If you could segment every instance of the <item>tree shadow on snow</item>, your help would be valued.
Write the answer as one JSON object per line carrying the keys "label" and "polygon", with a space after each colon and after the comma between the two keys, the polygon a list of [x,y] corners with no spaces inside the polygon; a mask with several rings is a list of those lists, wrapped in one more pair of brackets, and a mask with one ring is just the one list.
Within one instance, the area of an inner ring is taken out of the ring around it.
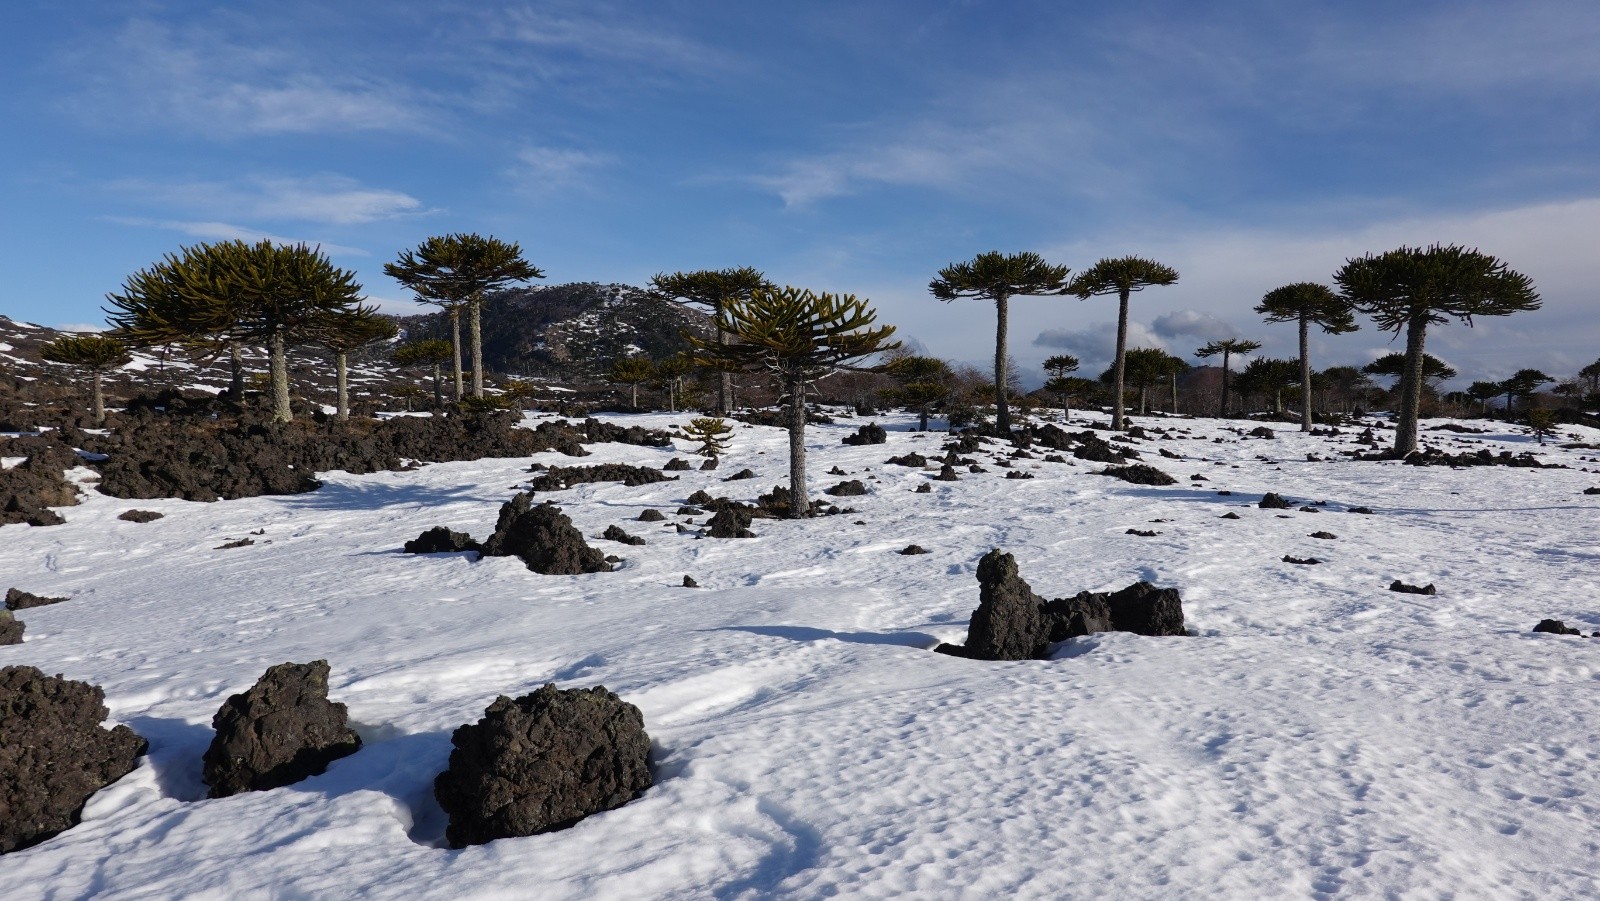
{"label": "tree shadow on snow", "polygon": [[855,632],[845,633],[811,627],[795,626],[730,626],[702,631],[732,631],[779,638],[799,642],[810,642],[830,639],[850,643],[900,646],[923,649],[939,642],[935,636],[920,632],[901,632],[887,633]]}
{"label": "tree shadow on snow", "polygon": [[477,499],[482,487],[473,485],[442,487],[408,484],[362,483],[325,483],[316,490],[302,494],[278,496],[285,507],[318,510],[373,510],[396,506],[421,507],[435,507],[458,501]]}

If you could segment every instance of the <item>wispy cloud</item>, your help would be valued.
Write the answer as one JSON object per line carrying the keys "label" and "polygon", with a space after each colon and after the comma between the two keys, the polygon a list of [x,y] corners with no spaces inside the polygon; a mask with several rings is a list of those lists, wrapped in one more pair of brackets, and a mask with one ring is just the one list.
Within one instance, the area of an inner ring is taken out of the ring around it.
{"label": "wispy cloud", "polygon": [[582,3],[547,3],[536,9],[529,5],[506,12],[507,35],[516,42],[545,49],[564,51],[585,57],[652,69],[697,73],[720,69],[730,64],[732,57],[729,51],[693,39],[674,31],[668,21],[641,21],[641,11],[636,6],[621,10],[610,4],[586,2]]}
{"label": "wispy cloud", "polygon": [[284,245],[304,244],[319,248],[332,257],[365,257],[371,255],[367,250],[312,239],[288,237],[219,221],[195,221],[109,216],[102,220],[123,225],[174,231],[204,241],[218,241],[239,240],[253,242],[265,240]]}
{"label": "wispy cloud", "polygon": [[367,186],[345,176],[321,175],[302,178],[256,176],[234,181],[166,181],[142,179],[123,179],[110,183],[111,190],[136,197],[144,202],[219,218],[242,218],[272,221],[300,221],[336,225],[355,225],[433,213],[416,198],[402,191]]}
{"label": "wispy cloud", "polygon": [[515,165],[507,172],[515,186],[524,193],[539,195],[563,189],[592,187],[595,173],[616,163],[616,158],[610,154],[570,148],[542,147],[526,147],[517,152]]}

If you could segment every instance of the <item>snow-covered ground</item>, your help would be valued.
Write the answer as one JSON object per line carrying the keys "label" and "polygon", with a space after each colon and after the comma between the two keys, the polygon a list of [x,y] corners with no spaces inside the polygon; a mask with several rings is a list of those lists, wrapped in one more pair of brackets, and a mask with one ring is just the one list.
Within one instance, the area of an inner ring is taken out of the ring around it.
{"label": "snow-covered ground", "polygon": [[[150,757],[88,805],[82,826],[0,861],[4,898],[737,898],[741,897],[1566,898],[1599,894],[1600,641],[1529,633],[1541,617],[1600,630],[1600,501],[1595,450],[1540,449],[1524,434],[1427,435],[1431,443],[1537,451],[1573,470],[1417,468],[1377,462],[1305,462],[1354,445],[1280,429],[1277,440],[1243,440],[1223,422],[1170,420],[1193,436],[1137,445],[1181,485],[1145,488],[1090,474],[1099,464],[1016,461],[1036,479],[1008,481],[999,467],[913,494],[932,474],[883,464],[891,454],[937,452],[942,440],[892,416],[888,446],[841,447],[852,423],[810,430],[813,491],[842,480],[822,473],[835,464],[872,486],[853,514],[801,522],[756,521],[756,540],[701,540],[674,532],[675,508],[698,487],[747,500],[784,480],[784,432],[740,427],[721,470],[642,487],[591,484],[552,494],[589,537],[613,522],[650,541],[641,548],[590,540],[627,561],[618,572],[574,577],[537,576],[515,559],[403,555],[399,545],[435,524],[486,536],[530,460],[491,460],[356,477],[334,472],[315,494],[203,504],[88,497],[59,527],[0,529],[0,582],[72,601],[22,612],[28,642],[0,649],[0,665],[24,663],[103,685],[112,716],[150,739]],[[497,694],[523,694],[550,680],[566,688],[603,684],[643,709],[659,781],[637,801],[560,832],[448,851],[431,789],[457,725],[476,719]],[[329,659],[332,698],[347,703],[367,746],[320,777],[280,790],[206,801],[199,773],[212,713],[274,663]],[[1045,597],[1121,587],[1139,578],[1180,588],[1193,638],[1098,635],[1064,643],[1049,662],[983,663],[930,653],[936,640],[961,641],[977,596],[975,561],[992,546],[1015,554],[1024,577]],[[591,458],[537,457],[549,463],[664,463],[674,451],[596,444]],[[1255,508],[1267,490],[1328,505],[1318,514]],[[1432,598],[1386,591],[1395,579],[1439,586]],[[149,525],[114,518],[133,507],[167,514]],[[669,514],[667,523],[629,522],[648,506]],[[723,484],[720,478],[748,465],[760,478]],[[688,418],[615,417],[653,427]],[[1314,567],[1279,562],[1285,554],[1325,560]],[[898,556],[912,542],[932,553]]]}

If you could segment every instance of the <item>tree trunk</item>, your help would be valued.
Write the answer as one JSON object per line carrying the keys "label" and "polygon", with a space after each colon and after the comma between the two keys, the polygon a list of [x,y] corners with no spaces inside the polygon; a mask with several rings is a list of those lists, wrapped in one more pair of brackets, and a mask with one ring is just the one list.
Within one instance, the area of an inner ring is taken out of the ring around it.
{"label": "tree trunk", "polygon": [[349,417],[348,384],[348,363],[347,354],[341,351],[336,353],[337,401],[336,419],[340,421],[347,421]]}
{"label": "tree trunk", "polygon": [[92,410],[94,421],[97,426],[104,424],[105,416],[103,389],[103,371],[97,368],[92,371]]}
{"label": "tree trunk", "polygon": [[1113,413],[1112,430],[1123,430],[1126,426],[1124,413],[1125,403],[1125,357],[1130,290],[1122,289],[1119,295],[1119,312],[1115,354]]}
{"label": "tree trunk", "polygon": [[928,419],[929,415],[927,406],[919,407],[919,432],[926,432],[928,429]]}
{"label": "tree trunk", "polygon": [[450,315],[452,330],[453,366],[455,400],[459,401],[464,395],[463,368],[462,362],[460,310],[459,306],[450,307]]}
{"label": "tree trunk", "polygon": [[1227,419],[1228,409],[1230,374],[1230,351],[1224,350],[1221,399],[1220,403],[1219,418]]}
{"label": "tree trunk", "polygon": [[286,354],[286,341],[282,330],[272,332],[269,338],[269,363],[271,384],[274,402],[273,421],[286,424],[292,420],[289,390]]}
{"label": "tree trunk", "polygon": [[[719,375],[717,407],[716,413],[725,416],[731,411],[734,400],[733,375],[731,371],[723,370]],[[729,344],[730,335],[719,327],[717,331],[717,340],[720,347]],[[724,304],[721,300],[714,302],[713,311],[716,320],[720,322],[722,318]]]}
{"label": "tree trunk", "polygon": [[638,385],[637,383],[631,383],[630,386],[631,390],[630,405],[636,412],[638,408],[637,397]]}
{"label": "tree trunk", "polygon": [[1416,311],[1407,326],[1407,334],[1405,366],[1400,385],[1401,403],[1396,430],[1394,454],[1398,459],[1416,451],[1418,446],[1418,423],[1423,384],[1424,347],[1427,322],[1426,311]]}
{"label": "tree trunk", "polygon": [[1008,316],[1008,296],[1001,294],[995,298],[997,313],[995,372],[996,430],[1002,436],[1010,433],[1010,416],[1006,393]]}
{"label": "tree trunk", "polygon": [[1063,411],[1063,423],[1065,424],[1070,421],[1070,400],[1068,395],[1064,394],[1062,395]]}
{"label": "tree trunk", "polygon": [[1282,397],[1283,388],[1281,386],[1275,389],[1274,396],[1274,413],[1281,415],[1284,411]]}
{"label": "tree trunk", "polygon": [[809,513],[809,506],[806,490],[806,452],[804,438],[806,420],[804,400],[805,382],[793,379],[788,386],[791,404],[789,426],[790,482],[790,518],[803,518]]}
{"label": "tree trunk", "polygon": [[472,365],[472,396],[481,398],[484,394],[481,316],[481,297],[476,297],[469,304],[469,322]]}
{"label": "tree trunk", "polygon": [[442,368],[440,363],[436,362],[433,365],[433,383],[434,405],[435,410],[442,408]]}
{"label": "tree trunk", "polygon": [[228,345],[230,354],[231,375],[229,392],[232,400],[236,403],[243,401],[244,379],[244,374],[241,347],[237,341],[230,341]]}
{"label": "tree trunk", "polygon": [[1172,393],[1172,402],[1171,411],[1174,416],[1178,415],[1179,398],[1178,389],[1178,375],[1175,373],[1170,376]]}
{"label": "tree trunk", "polygon": [[1140,416],[1147,415],[1147,406],[1148,384],[1140,384]]}
{"label": "tree trunk", "polygon": [[1310,432],[1313,427],[1311,373],[1308,344],[1309,319],[1303,314],[1299,320],[1299,341],[1302,389],[1301,408],[1301,432]]}

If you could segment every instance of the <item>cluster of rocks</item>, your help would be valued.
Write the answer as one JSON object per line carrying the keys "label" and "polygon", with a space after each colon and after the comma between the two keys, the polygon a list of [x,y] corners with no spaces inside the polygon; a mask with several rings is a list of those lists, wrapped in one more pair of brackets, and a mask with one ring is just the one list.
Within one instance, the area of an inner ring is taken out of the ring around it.
{"label": "cluster of rocks", "polygon": [[[1579,629],[1567,626],[1562,620],[1550,619],[1543,619],[1531,630],[1536,633],[1546,633],[1550,634],[1583,636],[1583,632]],[[1590,637],[1600,638],[1600,631],[1594,631]]]}
{"label": "cluster of rocks", "polygon": [[1529,452],[1514,454],[1510,451],[1502,451],[1497,454],[1485,448],[1471,453],[1450,454],[1434,448],[1429,448],[1406,456],[1403,462],[1408,465],[1423,466],[1450,466],[1455,467],[1498,466],[1518,468],[1568,468],[1562,464],[1542,463]]}
{"label": "cluster of rocks", "polygon": [[875,423],[860,426],[856,432],[841,439],[843,444],[857,446],[886,444],[887,440],[887,434],[885,429]]}
{"label": "cluster of rocks", "polygon": [[602,552],[589,546],[581,533],[558,507],[549,503],[533,505],[531,492],[518,494],[501,506],[494,532],[481,544],[466,533],[452,531],[445,527],[432,527],[404,545],[405,552],[418,554],[475,551],[481,556],[517,556],[531,571],[548,575],[569,575],[611,571],[611,565]]}
{"label": "cluster of rocks", "polygon": [[980,586],[980,602],[972,617],[964,646],[941,644],[937,652],[973,659],[1007,661],[1047,658],[1050,643],[1099,632],[1123,631],[1152,636],[1186,635],[1180,596],[1175,588],[1158,588],[1142,580],[1116,592],[1081,592],[1073,597],[1047,600],[1036,594],[1021,576],[1012,555],[993,549],[978,562],[977,576]]}
{"label": "cluster of rocks", "polygon": [[1176,485],[1177,479],[1154,467],[1142,462],[1123,466],[1109,466],[1094,474],[1112,477],[1134,484],[1156,486]]}
{"label": "cluster of rocks", "polygon": [[229,696],[213,718],[214,737],[203,756],[203,780],[209,787],[209,797],[221,798],[249,791],[260,791],[287,786],[324,772],[333,761],[357,752],[363,742],[348,725],[346,705],[328,700],[329,663],[322,659],[307,664],[285,663],[270,667],[249,691]]}
{"label": "cluster of rocks", "polygon": [[555,466],[545,467],[540,475],[530,482],[529,486],[532,491],[558,491],[578,484],[602,482],[620,482],[626,486],[632,487],[672,480],[676,477],[667,477],[663,472],[647,466],[638,466],[616,463],[569,467]]}
{"label": "cluster of rocks", "polygon": [[51,507],[73,506],[78,503],[78,490],[65,479],[65,470],[80,465],[84,462],[69,444],[59,438],[19,437],[0,445],[0,455],[26,457],[23,461],[8,468],[0,469],[0,526],[24,523],[35,526],[57,525],[65,521]]}
{"label": "cluster of rocks", "polygon": [[70,599],[65,597],[49,597],[37,595],[14,587],[7,590],[4,596],[4,605],[6,610],[11,611],[21,610],[52,605],[64,602]]}

